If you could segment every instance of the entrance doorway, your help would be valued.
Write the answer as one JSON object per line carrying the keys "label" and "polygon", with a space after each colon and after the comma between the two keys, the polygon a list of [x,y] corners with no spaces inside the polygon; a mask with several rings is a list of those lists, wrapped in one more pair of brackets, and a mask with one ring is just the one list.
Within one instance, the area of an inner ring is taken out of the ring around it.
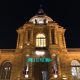
{"label": "entrance doorway", "polygon": [[34,80],[49,80],[49,63],[41,62],[43,63],[39,62],[38,63],[34,63],[33,67],[34,65],[33,70],[33,76]]}

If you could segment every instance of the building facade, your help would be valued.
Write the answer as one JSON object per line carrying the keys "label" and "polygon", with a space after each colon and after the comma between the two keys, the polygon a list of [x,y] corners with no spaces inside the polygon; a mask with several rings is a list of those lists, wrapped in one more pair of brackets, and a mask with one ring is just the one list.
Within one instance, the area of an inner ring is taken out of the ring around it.
{"label": "building facade", "polygon": [[80,49],[78,48],[66,48],[65,33],[65,29],[46,15],[42,9],[41,9],[37,12],[39,13],[31,18],[31,19],[18,29],[17,30],[18,35],[16,49],[0,49],[0,80],[80,80]]}

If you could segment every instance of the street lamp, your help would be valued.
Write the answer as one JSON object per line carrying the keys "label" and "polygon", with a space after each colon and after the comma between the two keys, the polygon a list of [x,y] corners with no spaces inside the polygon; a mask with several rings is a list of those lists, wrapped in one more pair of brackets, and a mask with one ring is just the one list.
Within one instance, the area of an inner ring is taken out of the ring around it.
{"label": "street lamp", "polygon": [[28,78],[29,76],[28,72],[29,70],[29,65],[27,63],[26,71],[25,78]]}
{"label": "street lamp", "polygon": [[57,74],[54,74],[54,75],[55,80],[58,76]]}

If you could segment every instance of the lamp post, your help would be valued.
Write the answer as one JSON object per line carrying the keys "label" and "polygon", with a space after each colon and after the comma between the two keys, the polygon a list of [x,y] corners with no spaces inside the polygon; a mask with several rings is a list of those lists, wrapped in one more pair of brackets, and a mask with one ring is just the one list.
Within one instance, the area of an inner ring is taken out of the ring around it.
{"label": "lamp post", "polygon": [[29,69],[29,65],[27,63],[26,71],[25,78],[28,78],[29,77],[28,73]]}

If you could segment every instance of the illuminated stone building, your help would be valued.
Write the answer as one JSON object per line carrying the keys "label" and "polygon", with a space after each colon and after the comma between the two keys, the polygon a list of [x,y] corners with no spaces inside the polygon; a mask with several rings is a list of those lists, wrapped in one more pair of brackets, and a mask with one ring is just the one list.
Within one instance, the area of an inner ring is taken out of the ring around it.
{"label": "illuminated stone building", "polygon": [[80,49],[74,48],[66,48],[65,33],[65,29],[45,14],[43,10],[41,9],[37,12],[39,13],[31,18],[31,19],[18,29],[17,30],[18,36],[17,40],[17,44],[16,49],[1,49],[0,52],[0,80],[80,80]]}

